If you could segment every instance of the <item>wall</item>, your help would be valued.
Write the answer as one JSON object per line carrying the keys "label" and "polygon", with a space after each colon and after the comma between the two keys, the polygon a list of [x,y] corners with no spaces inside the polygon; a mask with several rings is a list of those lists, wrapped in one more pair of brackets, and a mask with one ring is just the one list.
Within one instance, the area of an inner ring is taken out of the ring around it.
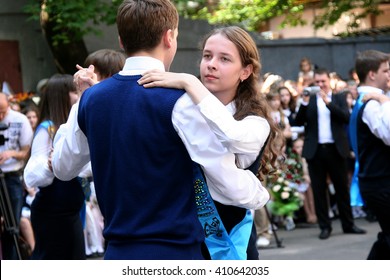
{"label": "wall", "polygon": [[[347,78],[348,72],[353,66],[356,54],[359,50],[374,49],[390,53],[390,36],[349,38],[345,39],[303,38],[289,39],[267,40],[262,39],[260,35],[256,33],[251,33],[260,51],[263,73],[270,72],[280,75],[286,79],[296,79],[298,72],[300,59],[305,56],[310,58],[312,62],[329,70],[338,72],[343,77]],[[203,21],[193,21],[181,19],[179,26],[178,49],[175,59],[171,67],[171,71],[180,72],[187,72],[198,76],[198,65],[200,57],[200,53],[198,46],[204,35],[208,33],[213,27]],[[106,36],[99,38],[91,36],[86,37],[87,47],[90,52],[105,47],[118,48],[116,31],[115,27],[104,27]]]}
{"label": "wall", "polygon": [[385,52],[390,53],[390,36],[384,36],[375,38],[367,37],[340,39],[323,39],[317,38],[276,40],[270,41],[256,40],[262,57],[263,73],[270,72],[280,75],[286,79],[296,79],[298,72],[300,59],[305,56],[310,58],[313,63],[319,66],[324,67],[331,71],[334,71],[341,75],[344,79],[348,78],[348,71],[353,68],[357,52],[369,49],[374,49]]}
{"label": "wall", "polygon": [[[280,30],[280,23],[284,20],[284,16],[275,17],[269,21],[270,33],[271,31],[275,39],[279,37],[285,39],[290,38],[305,37],[303,38],[314,37],[318,37],[331,39],[336,34],[343,32],[347,29],[347,24],[351,21],[350,17],[345,13],[336,23],[329,27],[325,27],[315,30],[309,25],[292,27],[287,27]],[[373,27],[379,27],[390,26],[390,4],[383,4],[379,5],[381,12],[383,13],[375,17],[375,26],[372,26],[372,22],[370,17],[360,19],[359,30],[367,29]],[[306,22],[311,23],[316,15],[323,13],[323,9],[308,9],[303,12],[303,18]],[[360,12],[362,9],[356,9],[355,12]]]}
{"label": "wall", "polygon": [[[27,0],[10,1],[8,0],[0,0],[0,40],[10,40],[19,42],[19,52],[22,75],[22,86],[25,91],[35,91],[37,83],[43,78],[49,77],[56,72],[54,61],[49,49],[42,35],[40,28],[39,23],[35,21],[27,21],[27,15],[21,12]],[[0,61],[0,71],[7,71],[7,65],[3,65]]]}

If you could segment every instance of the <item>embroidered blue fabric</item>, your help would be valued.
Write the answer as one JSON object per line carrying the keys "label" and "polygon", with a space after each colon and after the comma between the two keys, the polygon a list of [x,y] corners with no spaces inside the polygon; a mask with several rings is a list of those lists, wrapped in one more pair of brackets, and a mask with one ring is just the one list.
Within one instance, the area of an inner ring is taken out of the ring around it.
{"label": "embroidered blue fabric", "polygon": [[228,234],[223,224],[210,194],[202,172],[200,166],[194,163],[194,178],[195,196],[198,214],[198,218],[201,224],[205,234],[205,242],[209,251],[212,260],[247,260],[247,248],[253,222],[253,218],[250,210],[247,210],[244,219],[231,230],[230,234]]}

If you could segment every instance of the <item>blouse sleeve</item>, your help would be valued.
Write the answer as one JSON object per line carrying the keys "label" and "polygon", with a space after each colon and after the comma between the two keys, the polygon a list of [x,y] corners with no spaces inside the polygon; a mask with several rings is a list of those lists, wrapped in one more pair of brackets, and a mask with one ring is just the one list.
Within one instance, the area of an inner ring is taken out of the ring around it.
{"label": "blouse sleeve", "polygon": [[49,185],[53,182],[54,178],[54,174],[50,170],[48,165],[48,161],[50,152],[52,145],[52,141],[46,129],[39,129],[34,138],[32,144],[31,155],[24,170],[24,179],[25,183],[28,188],[40,187],[44,187]]}
{"label": "blouse sleeve", "polygon": [[201,113],[214,133],[226,148],[231,152],[235,154],[249,154],[257,156],[264,144],[270,132],[270,127],[266,119],[258,116],[248,116],[242,120],[239,121],[235,120],[231,113],[227,109],[215,96],[209,95],[198,104]]}

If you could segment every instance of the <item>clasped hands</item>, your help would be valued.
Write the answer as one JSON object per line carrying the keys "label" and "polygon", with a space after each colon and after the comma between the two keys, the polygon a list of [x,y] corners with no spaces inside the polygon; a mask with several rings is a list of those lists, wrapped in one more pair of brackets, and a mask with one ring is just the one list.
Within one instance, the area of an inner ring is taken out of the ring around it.
{"label": "clasped hands", "polygon": [[73,75],[74,79],[73,80],[75,84],[77,92],[77,93],[80,97],[84,91],[90,87],[98,83],[98,78],[95,72],[94,71],[94,67],[95,66],[91,65],[87,68],[83,68],[83,67],[77,64],[76,67],[79,70]]}

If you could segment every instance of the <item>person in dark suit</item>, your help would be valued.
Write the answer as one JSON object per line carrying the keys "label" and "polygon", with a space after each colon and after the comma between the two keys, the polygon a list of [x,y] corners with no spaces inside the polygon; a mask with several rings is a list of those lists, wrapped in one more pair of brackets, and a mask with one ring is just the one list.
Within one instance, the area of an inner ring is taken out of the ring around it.
{"label": "person in dark suit", "polygon": [[302,97],[303,101],[298,111],[294,125],[305,125],[305,140],[302,155],[307,161],[313,191],[316,213],[321,231],[319,237],[321,239],[328,239],[332,231],[331,220],[329,216],[328,191],[327,176],[329,175],[334,186],[336,192],[335,196],[343,231],[345,233],[364,234],[366,231],[355,226],[353,221],[348,184],[347,172],[347,157],[349,154],[349,146],[345,126],[349,121],[350,114],[347,106],[345,94],[341,93],[333,94],[330,85],[330,79],[329,72],[325,69],[318,69],[314,72],[315,85],[320,89]]}

